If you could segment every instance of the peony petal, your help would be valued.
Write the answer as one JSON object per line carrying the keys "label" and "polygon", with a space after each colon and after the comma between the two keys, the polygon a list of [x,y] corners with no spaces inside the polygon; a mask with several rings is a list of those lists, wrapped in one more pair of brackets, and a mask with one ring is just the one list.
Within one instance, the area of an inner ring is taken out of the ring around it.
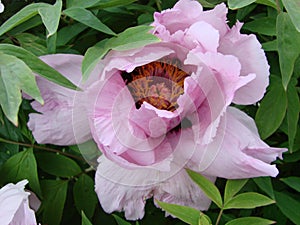
{"label": "peony petal", "polygon": [[209,207],[210,201],[195,183],[191,181],[187,174],[184,170],[181,170],[177,173],[158,172],[157,170],[147,168],[133,169],[127,169],[123,168],[101,156],[99,159],[99,165],[97,169],[95,180],[96,184],[95,189],[102,207],[107,213],[111,213],[114,211],[125,211],[125,217],[129,220],[135,220],[143,218],[144,214],[144,209],[146,200],[152,197],[161,201],[165,201],[170,203],[187,205],[198,209],[205,210]]}
{"label": "peony petal", "polygon": [[102,78],[108,78],[110,74],[106,74],[107,71],[111,71],[115,69],[122,71],[131,72],[137,67],[151,62],[160,60],[162,58],[174,53],[174,50],[170,48],[170,46],[162,44],[158,45],[154,44],[139,49],[124,51],[122,55],[120,52],[115,51],[111,51],[105,58],[101,63],[101,64],[105,65],[104,70],[102,75],[106,75]]}
{"label": "peony petal", "polygon": [[[172,9],[168,9],[158,13],[157,11],[154,15],[154,21],[152,24],[154,27],[153,33],[164,41],[177,43],[190,49],[194,49],[195,45],[191,45],[187,40],[193,41],[193,37],[197,39],[202,36],[202,41],[205,36],[210,36],[213,34],[208,35],[204,34],[207,29],[205,27],[203,31],[196,25],[198,22],[203,23],[210,24],[214,29],[218,31],[218,36],[222,37],[226,34],[229,29],[226,19],[227,9],[225,4],[218,4],[215,8],[211,10],[203,11],[202,6],[197,1],[185,0],[179,0]],[[190,34],[194,35],[184,41],[185,32],[189,30],[191,28]],[[205,42],[205,46],[211,43],[215,43],[215,37],[213,41]],[[200,37],[198,35],[200,31]]]}
{"label": "peony petal", "polygon": [[226,97],[227,104],[231,104],[232,101],[235,95],[236,90],[237,90],[241,87],[246,85],[254,79],[256,75],[252,74],[245,76],[240,76],[241,66],[239,60],[235,56],[229,55],[224,55],[220,53],[207,52],[205,53],[199,52],[195,50],[191,52],[196,56],[206,65],[212,70],[223,92]]}
{"label": "peony petal", "polygon": [[[180,205],[192,207],[201,211],[206,210],[209,208],[211,201],[203,192],[196,183],[191,180],[186,171],[183,170],[177,174],[170,179],[163,182],[159,189],[155,191],[154,198],[160,201],[167,202],[167,203]],[[213,183],[217,178],[210,178]]]}
{"label": "peony petal", "polygon": [[[287,150],[283,148],[271,148],[261,140],[258,133],[253,119],[251,118],[241,111],[232,107],[229,107],[226,113],[222,118],[220,127],[218,129],[218,133],[212,143],[206,146],[199,147],[199,150],[192,161],[196,162],[200,162],[199,167],[200,171],[207,175],[221,177],[229,179],[236,179],[263,176],[271,176],[275,177],[278,173],[275,165],[271,165],[269,164],[277,158],[282,156],[282,152]],[[213,157],[209,151],[214,151]],[[205,166],[200,164],[205,163]]]}
{"label": "peony petal", "polygon": [[84,57],[80,55],[70,54],[54,54],[50,55],[45,55],[40,57],[40,59],[50,66],[58,71],[63,75],[69,80],[77,86],[80,86],[81,81],[82,77],[81,72],[81,66],[83,58]]}
{"label": "peony petal", "polygon": [[[91,137],[85,110],[85,98],[84,94],[78,91],[68,89],[53,83],[41,77],[37,77],[37,83],[41,91],[41,94],[45,103],[42,105],[35,101],[32,102],[32,107],[41,114],[33,113],[29,114],[29,119],[28,126],[38,143],[62,145],[70,145],[84,142],[90,139]],[[41,59],[60,72],[67,78],[80,87],[81,73],[81,62],[83,57],[78,55],[62,54],[58,54],[56,55],[49,55],[41,57]]]}
{"label": "peony petal", "polygon": [[[200,5],[197,1],[189,0],[181,0],[176,3],[172,9],[168,9],[161,12],[160,13],[156,12],[154,14],[154,23],[151,25],[155,27],[160,27],[162,26],[172,34],[179,30],[184,30],[190,26],[196,19],[203,10],[201,4]],[[158,30],[156,30],[155,32],[156,34]]]}
{"label": "peony petal", "polygon": [[241,64],[241,75],[246,76],[249,74],[254,74],[257,76],[253,80],[246,85],[237,90],[234,100],[235,104],[252,104],[260,100],[263,96],[269,83],[269,66],[265,55],[262,49],[260,44],[254,35],[248,35],[240,34],[241,23],[237,23],[226,35],[220,42],[220,46],[218,50],[224,54],[232,55],[236,56]]}
{"label": "peony petal", "polygon": [[123,168],[101,156],[99,159],[99,165],[97,169],[95,180],[95,190],[98,196],[101,205],[105,212],[110,213],[117,211],[125,211],[125,217],[129,220],[135,220],[143,218],[144,212],[145,200],[152,197],[152,191],[153,187],[150,184],[154,183],[152,179],[156,179],[156,177],[153,172],[153,171],[145,169],[129,170]]}
{"label": "peony petal", "polygon": [[4,187],[0,189],[0,225],[36,225],[36,221],[35,216],[33,210],[29,208],[28,197],[30,193],[24,191],[24,187],[28,182],[27,180],[23,180],[16,184],[8,184],[4,186]]}
{"label": "peony petal", "polygon": [[219,45],[219,32],[211,25],[205,22],[201,21],[193,24],[191,26],[186,32],[186,38],[188,38],[188,41],[191,42],[195,43],[195,47],[199,48],[201,47],[202,52],[206,52],[208,51],[213,52],[217,52],[217,49]]}

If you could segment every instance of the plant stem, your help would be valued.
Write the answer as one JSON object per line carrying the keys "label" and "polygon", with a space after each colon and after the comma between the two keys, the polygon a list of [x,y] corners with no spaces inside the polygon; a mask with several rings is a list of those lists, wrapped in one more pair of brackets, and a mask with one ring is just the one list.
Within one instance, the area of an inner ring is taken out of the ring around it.
{"label": "plant stem", "polygon": [[279,13],[281,12],[281,8],[280,5],[279,0],[276,0],[277,10],[278,14]]}
{"label": "plant stem", "polygon": [[221,218],[223,211],[223,207],[220,211],[216,222],[215,225],[218,225],[221,219]]}
{"label": "plant stem", "polygon": [[64,155],[78,160],[85,161],[83,158],[73,155],[69,153],[63,152],[59,150],[47,147],[31,144],[19,142],[8,140],[1,138],[0,137],[0,141],[5,143],[19,145],[21,146],[33,148],[47,151],[52,152],[58,153]]}
{"label": "plant stem", "polygon": [[162,11],[161,2],[161,0],[156,0],[156,4],[159,11]]}

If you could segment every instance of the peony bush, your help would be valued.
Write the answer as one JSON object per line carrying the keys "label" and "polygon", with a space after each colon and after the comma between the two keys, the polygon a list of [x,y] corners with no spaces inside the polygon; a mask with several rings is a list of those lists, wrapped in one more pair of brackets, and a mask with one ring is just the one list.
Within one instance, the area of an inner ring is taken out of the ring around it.
{"label": "peony bush", "polygon": [[[142,25],[130,28],[110,39],[101,38],[95,46],[85,43],[89,48],[83,57],[78,45],[60,48],[70,42],[84,43],[78,34],[90,27],[107,35],[115,35],[114,31],[100,21],[102,15],[88,9],[94,9],[113,14],[116,9],[128,9],[143,5],[106,5],[100,1],[80,4],[69,0],[62,14],[79,22],[63,20],[66,25],[57,33],[59,17],[55,17],[58,24],[49,23],[50,13],[60,15],[63,4],[58,0],[53,6],[45,3],[35,3],[26,7],[2,24],[0,32],[8,32],[17,25],[20,18],[29,19],[23,12],[35,12],[39,14],[47,30],[47,49],[26,46],[23,40],[31,40],[31,34],[21,35],[19,48],[9,44],[0,44],[0,62],[2,78],[9,80],[8,75],[17,76],[16,85],[19,93],[22,89],[23,104],[20,111],[23,125],[27,124],[14,140],[0,138],[8,145],[19,145],[25,147],[19,153],[4,155],[7,159],[0,164],[0,174],[7,174],[0,181],[4,184],[27,178],[31,189],[41,198],[42,206],[38,213],[38,221],[42,224],[58,224],[79,223],[81,214],[83,224],[98,224],[102,219],[106,220],[102,210],[108,214],[117,213],[114,217],[118,224],[128,223],[120,217],[123,213],[126,220],[141,220],[141,224],[146,224],[160,217],[149,219],[152,211],[161,213],[161,208],[173,217],[164,219],[174,225],[178,219],[190,224],[217,224],[272,223],[268,214],[250,214],[248,218],[234,212],[228,217],[223,211],[233,209],[251,209],[272,204],[279,200],[278,205],[268,206],[272,209],[277,206],[292,222],[297,221],[298,217],[283,209],[285,195],[272,187],[272,182],[278,182],[278,163],[285,164],[283,153],[289,149],[298,149],[293,119],[298,122],[299,101],[293,76],[288,91],[278,77],[270,74],[274,69],[269,63],[259,40],[262,36],[244,32],[255,28],[241,22],[229,20],[226,3],[214,4],[192,0],[179,0],[170,8],[154,12],[153,17]],[[36,224],[34,213],[29,207],[26,196],[20,204],[14,205],[14,210],[3,211],[6,224],[31,223]],[[20,103],[1,103],[4,115],[17,126],[18,118],[10,108],[21,104],[21,96],[14,96]],[[13,202],[5,193],[7,187],[14,187],[10,184],[1,188],[3,201]],[[284,114],[272,116],[272,108],[282,106]],[[293,180],[286,178],[281,181],[293,187]],[[274,44],[272,40],[263,47],[272,49]],[[21,206],[25,216],[19,217],[17,211]],[[137,21],[147,20],[146,14],[141,14]],[[22,82],[21,70],[24,74],[30,82]],[[15,185],[24,190],[25,180]],[[22,170],[34,172],[28,175],[16,172]],[[234,1],[228,1],[229,7],[234,8]],[[284,68],[285,62],[280,61],[280,69]],[[275,141],[286,137],[287,142]],[[220,188],[224,188],[224,197],[221,196]],[[67,37],[72,30],[77,34]],[[278,42],[284,40],[278,33]],[[246,7],[251,13],[252,4]],[[24,143],[24,136],[31,144]],[[269,116],[271,121],[262,122]],[[65,215],[76,215],[73,219]],[[278,6],[270,3],[269,8]],[[281,130],[286,134],[279,137]],[[26,215],[32,220],[27,223]],[[158,0],[155,6],[161,7]],[[251,116],[256,113],[255,121]],[[298,65],[295,56],[294,63]]]}

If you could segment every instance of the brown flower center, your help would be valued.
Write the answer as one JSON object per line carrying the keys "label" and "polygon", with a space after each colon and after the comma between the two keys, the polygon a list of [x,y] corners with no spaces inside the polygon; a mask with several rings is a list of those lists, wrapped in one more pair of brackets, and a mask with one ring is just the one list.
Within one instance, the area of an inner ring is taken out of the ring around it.
{"label": "brown flower center", "polygon": [[180,69],[176,66],[165,62],[161,62],[155,61],[139,67],[135,68],[131,73],[124,72],[123,71],[121,75],[131,94],[135,102],[137,109],[141,107],[142,103],[145,101],[157,108],[163,110],[174,111],[178,107],[177,100],[180,95],[184,93],[184,79],[190,75]]}

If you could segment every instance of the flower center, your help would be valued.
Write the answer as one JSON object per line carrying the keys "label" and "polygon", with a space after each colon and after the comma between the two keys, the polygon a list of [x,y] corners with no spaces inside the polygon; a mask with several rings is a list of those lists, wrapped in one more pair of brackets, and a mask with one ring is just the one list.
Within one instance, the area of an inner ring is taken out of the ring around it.
{"label": "flower center", "polygon": [[142,66],[137,67],[130,73],[122,72],[121,75],[131,94],[135,102],[137,110],[139,109],[143,103],[145,101],[157,108],[163,110],[174,111],[178,107],[177,100],[180,95],[184,93],[184,79],[190,75],[180,69],[176,66],[165,62],[159,62],[155,61]]}

